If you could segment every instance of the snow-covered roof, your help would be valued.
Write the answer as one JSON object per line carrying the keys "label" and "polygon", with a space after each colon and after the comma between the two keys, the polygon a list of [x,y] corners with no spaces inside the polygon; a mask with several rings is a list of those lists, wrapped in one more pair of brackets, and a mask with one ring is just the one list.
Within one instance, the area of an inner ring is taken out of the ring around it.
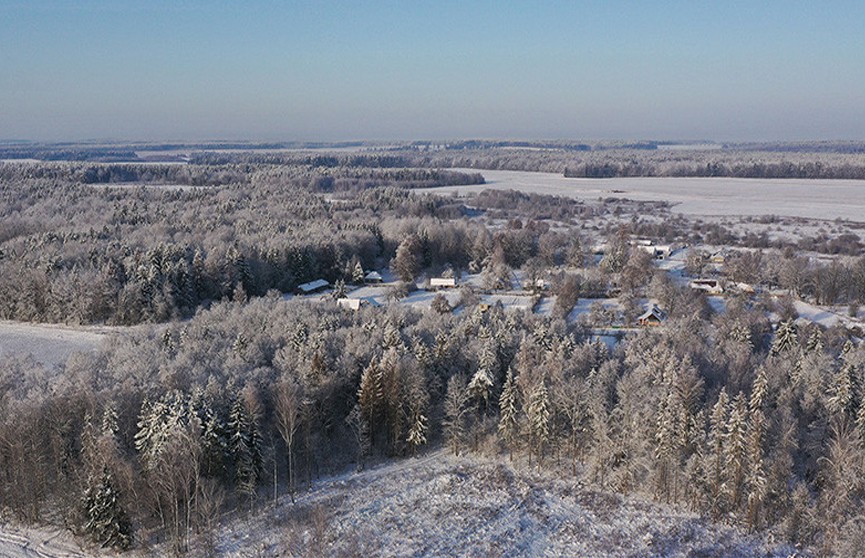
{"label": "snow-covered roof", "polygon": [[297,290],[306,293],[315,292],[315,291],[329,286],[329,282],[323,279],[319,279],[304,284],[298,285]]}
{"label": "snow-covered roof", "polygon": [[660,321],[666,319],[666,313],[656,306],[653,306],[637,318],[640,321],[649,319],[653,317]]}
{"label": "snow-covered roof", "polygon": [[374,282],[378,282],[383,281],[383,279],[380,273],[376,271],[370,271],[370,272],[366,274],[364,278],[366,280],[364,281]]}
{"label": "snow-covered roof", "polygon": [[430,279],[430,286],[456,286],[456,279],[452,277],[438,277]]}

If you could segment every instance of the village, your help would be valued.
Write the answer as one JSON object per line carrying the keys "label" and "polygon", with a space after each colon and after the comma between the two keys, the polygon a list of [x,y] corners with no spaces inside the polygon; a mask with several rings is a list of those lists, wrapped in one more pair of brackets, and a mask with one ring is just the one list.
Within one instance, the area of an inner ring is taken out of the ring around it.
{"label": "village", "polygon": [[[332,284],[322,278],[301,285],[287,298],[298,297],[316,300],[355,312],[364,307],[382,307],[391,304],[400,304],[423,311],[450,312],[458,314],[472,308],[484,312],[498,305],[506,311],[516,311],[545,316],[552,316],[557,308],[557,296],[552,288],[557,274],[570,273],[589,275],[598,273],[595,268],[548,269],[531,277],[522,269],[511,271],[510,284],[494,288],[486,284],[482,273],[461,272],[457,278],[451,269],[438,276],[423,275],[408,283],[401,281],[388,269],[363,272],[361,282]],[[649,255],[647,274],[662,272],[678,287],[690,289],[697,296],[702,296],[713,312],[724,313],[728,299],[732,297],[753,301],[760,299],[768,309],[767,317],[775,328],[784,318],[771,309],[781,301],[791,303],[797,315],[795,322],[800,326],[815,324],[824,329],[838,327],[848,330],[853,339],[861,341],[865,333],[865,312],[859,311],[851,316],[848,307],[817,305],[814,300],[802,300],[776,285],[751,284],[731,279],[725,275],[724,264],[739,249],[704,245],[696,246],[657,244],[652,239],[634,238],[629,241],[631,250]],[[662,326],[669,314],[659,299],[648,296],[644,288],[637,300],[623,303],[620,289],[613,279],[604,292],[587,290],[565,315],[567,323],[580,324],[588,334],[612,347],[626,335],[642,328]],[[687,270],[688,258],[700,254],[702,274],[690,275]],[[595,267],[603,260],[607,246],[601,243],[593,248],[591,257]],[[628,312],[624,305],[637,304],[640,313]]]}

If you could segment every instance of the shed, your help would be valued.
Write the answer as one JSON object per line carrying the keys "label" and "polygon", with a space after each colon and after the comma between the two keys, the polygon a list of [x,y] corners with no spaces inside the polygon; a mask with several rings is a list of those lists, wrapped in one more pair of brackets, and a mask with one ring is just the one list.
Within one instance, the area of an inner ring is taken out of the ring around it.
{"label": "shed", "polygon": [[430,288],[451,288],[456,287],[456,279],[453,277],[438,277],[430,279]]}
{"label": "shed", "polygon": [[641,326],[659,326],[667,317],[666,313],[660,309],[655,305],[654,305],[637,318],[637,323]]}
{"label": "shed", "polygon": [[724,292],[724,289],[718,280],[714,279],[695,279],[689,282],[689,287],[695,290],[702,290],[712,294],[720,294]]}
{"label": "shed", "polygon": [[315,293],[324,290],[330,286],[329,282],[323,279],[318,279],[313,281],[299,285],[295,288],[295,294],[303,295]]}
{"label": "shed", "polygon": [[358,298],[339,298],[336,302],[339,307],[357,311],[359,310],[362,304],[362,300]]}

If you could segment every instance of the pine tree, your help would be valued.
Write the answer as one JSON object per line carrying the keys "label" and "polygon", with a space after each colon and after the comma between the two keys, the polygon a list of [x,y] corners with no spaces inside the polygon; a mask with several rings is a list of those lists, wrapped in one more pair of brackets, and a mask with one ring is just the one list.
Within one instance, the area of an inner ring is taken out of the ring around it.
{"label": "pine tree", "polygon": [[429,403],[429,396],[424,375],[419,367],[412,361],[403,369],[403,394],[408,422],[408,432],[405,440],[409,445],[412,455],[415,455],[418,447],[427,442],[428,422],[427,410]]}
{"label": "pine tree", "polygon": [[228,450],[228,443],[226,439],[226,426],[223,419],[212,405],[208,404],[203,408],[202,426],[202,473],[208,477],[222,477],[225,473],[225,461]]}
{"label": "pine tree", "polygon": [[508,447],[511,459],[513,459],[513,450],[519,437],[520,427],[519,423],[518,394],[513,368],[509,368],[499,402],[500,414],[500,418],[498,429]]}
{"label": "pine tree", "polygon": [[84,529],[91,537],[93,541],[103,547],[113,547],[126,550],[132,543],[132,528],[125,511],[120,504],[120,496],[114,485],[111,475],[107,467],[104,467],[98,477],[92,475],[88,477],[87,484],[82,503],[86,519]]}
{"label": "pine tree", "polygon": [[428,428],[428,420],[424,413],[419,410],[415,410],[412,414],[408,434],[406,440],[411,448],[413,456],[415,454],[418,446],[425,444],[427,441],[426,435]]}
{"label": "pine tree", "polygon": [[229,441],[230,449],[234,462],[234,473],[235,483],[239,491],[250,496],[254,495],[258,482],[261,455],[254,423],[241,399],[235,399],[230,410],[228,426],[230,437]]}
{"label": "pine tree", "polygon": [[823,338],[822,334],[819,328],[815,328],[812,333],[808,340],[806,347],[806,352],[810,354],[818,353],[822,352],[824,347]]}
{"label": "pine tree", "polygon": [[776,332],[776,336],[771,349],[771,355],[777,355],[783,353],[795,347],[797,338],[796,326],[792,320],[787,320],[780,323]]}
{"label": "pine tree", "polygon": [[731,505],[736,509],[740,506],[748,465],[747,416],[748,412],[743,393],[739,392],[732,404],[726,427],[724,444],[725,464],[725,491]]}
{"label": "pine tree", "polygon": [[709,447],[706,456],[708,463],[705,469],[709,476],[708,481],[710,505],[714,517],[718,517],[726,508],[724,500],[725,454],[725,435],[726,427],[729,416],[729,400],[726,391],[723,387],[717,401],[712,410],[710,417],[708,443]]}
{"label": "pine tree", "polygon": [[478,369],[472,377],[467,387],[469,398],[475,400],[478,405],[478,412],[481,416],[487,408],[494,386],[494,373],[497,366],[497,360],[495,348],[495,340],[488,337],[482,346],[479,358]]}
{"label": "pine tree", "polygon": [[860,444],[865,448],[865,393],[862,394],[864,395],[860,398],[859,405],[854,424],[856,432],[860,440]]}
{"label": "pine tree", "polygon": [[352,271],[352,282],[357,285],[360,285],[364,283],[365,273],[360,261],[358,260],[355,265]]}
{"label": "pine tree", "polygon": [[372,444],[372,438],[378,426],[383,407],[384,395],[381,370],[376,361],[372,360],[362,373],[357,395],[360,418],[364,426],[362,430],[369,436],[368,443]]}
{"label": "pine tree", "polygon": [[539,377],[536,385],[529,396],[525,411],[529,436],[530,460],[533,451],[538,458],[538,463],[542,462],[543,452],[549,439],[551,414],[549,406],[549,397],[547,388],[543,377]]}
{"label": "pine tree", "polygon": [[465,381],[461,376],[455,375],[448,380],[444,406],[445,419],[443,423],[445,438],[454,455],[459,455],[465,440],[465,420],[464,416],[466,411],[467,395],[465,387]]}
{"label": "pine tree", "polygon": [[748,493],[747,500],[747,524],[751,530],[758,528],[761,521],[761,514],[768,492],[768,481],[764,457],[764,451],[763,444],[766,430],[764,409],[768,388],[767,374],[765,367],[760,367],[756,376],[749,401],[749,410],[747,452],[747,473],[745,481]]}
{"label": "pine tree", "polygon": [[833,376],[826,402],[827,408],[837,417],[841,419],[852,417],[855,407],[855,394],[856,390],[854,382],[853,366],[843,360]]}

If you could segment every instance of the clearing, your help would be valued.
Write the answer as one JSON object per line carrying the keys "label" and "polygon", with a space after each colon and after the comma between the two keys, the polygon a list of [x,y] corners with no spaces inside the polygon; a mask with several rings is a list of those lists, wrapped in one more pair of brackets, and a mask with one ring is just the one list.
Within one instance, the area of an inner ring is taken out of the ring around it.
{"label": "clearing", "polygon": [[451,169],[466,172],[480,172],[485,178],[487,184],[441,187],[415,190],[421,192],[444,194],[453,193],[462,195],[481,192],[486,189],[508,189],[531,193],[569,197],[584,200],[596,200],[600,198],[625,198],[637,201],[667,201],[674,204],[672,211],[694,216],[749,216],[774,215],[829,220],[840,218],[860,222],[865,220],[865,181],[853,180],[694,178],[646,177],[597,179],[565,178],[562,174],[500,170],[465,169]]}
{"label": "clearing", "polygon": [[106,337],[110,328],[98,327],[71,327],[53,324],[35,324],[7,321],[0,321],[0,358],[16,355],[25,356],[31,354],[35,361],[50,369],[57,365],[65,363],[71,354],[96,350]]}

